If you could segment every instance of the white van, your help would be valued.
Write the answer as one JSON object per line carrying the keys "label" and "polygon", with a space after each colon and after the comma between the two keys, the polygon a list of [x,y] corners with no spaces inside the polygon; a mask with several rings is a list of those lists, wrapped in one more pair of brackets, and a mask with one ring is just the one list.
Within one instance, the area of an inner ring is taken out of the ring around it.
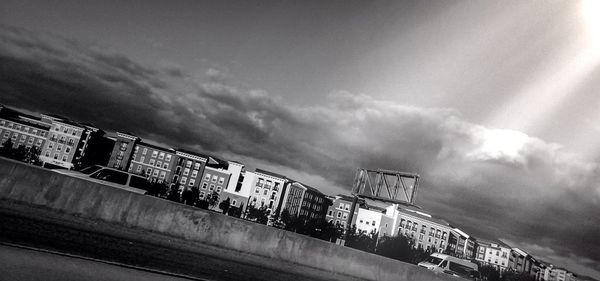
{"label": "white van", "polygon": [[126,172],[111,168],[95,165],[78,171],[59,169],[53,170],[54,172],[73,177],[84,179],[88,181],[94,182],[130,191],[135,193],[146,194],[149,183],[146,178],[142,177],[142,176]]}
{"label": "white van", "polygon": [[473,280],[479,280],[478,265],[467,260],[460,259],[455,257],[444,254],[438,253],[433,253],[424,261],[418,263],[418,266],[424,267],[437,272],[441,272],[466,279]]}

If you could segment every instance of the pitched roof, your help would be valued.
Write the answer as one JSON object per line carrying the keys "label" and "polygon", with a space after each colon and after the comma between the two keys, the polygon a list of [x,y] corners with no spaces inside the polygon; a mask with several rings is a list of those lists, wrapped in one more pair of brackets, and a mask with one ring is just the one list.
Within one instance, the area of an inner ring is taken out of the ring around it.
{"label": "pitched roof", "polygon": [[287,177],[276,173],[265,170],[258,168],[256,168],[255,171],[256,173],[260,173],[274,177],[283,179],[287,179]]}

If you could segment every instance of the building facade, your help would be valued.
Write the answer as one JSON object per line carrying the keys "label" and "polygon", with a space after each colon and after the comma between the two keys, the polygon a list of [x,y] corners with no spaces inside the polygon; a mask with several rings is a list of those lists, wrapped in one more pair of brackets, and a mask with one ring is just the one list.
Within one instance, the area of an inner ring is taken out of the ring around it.
{"label": "building facade", "polygon": [[366,204],[365,204],[359,208],[357,213],[355,222],[357,230],[366,234],[377,233],[379,237],[384,236],[392,236],[393,230],[393,217],[386,215],[387,209],[383,208]]}
{"label": "building facade", "polygon": [[447,250],[446,248],[446,253],[457,257],[462,259],[466,259],[471,260],[475,258],[476,243],[474,238],[458,228],[451,229]]}
{"label": "building facade", "polygon": [[117,132],[114,146],[108,163],[108,167],[110,167],[121,170],[125,171],[129,171],[129,166],[131,162],[131,158],[135,146],[142,140],[133,134],[121,132]]}
{"label": "building facade", "polygon": [[442,252],[447,249],[450,233],[452,229],[448,223],[442,219],[438,219],[426,213],[407,207],[398,206],[398,219],[396,220],[397,226],[394,227],[394,235],[403,235],[414,240],[416,247],[424,249],[428,251]]}
{"label": "building facade", "polygon": [[532,263],[532,258],[529,254],[522,250],[518,248],[512,248],[510,253],[508,267],[512,270],[516,272],[523,273],[528,273],[531,271]]}
{"label": "building facade", "polygon": [[69,169],[75,168],[75,165],[85,153],[88,148],[88,143],[94,135],[95,130],[87,126],[78,124],[65,118],[53,115],[45,115],[41,115],[43,121],[50,123],[50,128],[48,133],[46,142],[42,149],[40,156],[40,161],[42,161],[44,166],[54,166]]}
{"label": "building facade", "polygon": [[252,189],[248,204],[257,208],[265,207],[272,213],[276,210],[282,197],[284,191],[284,187],[288,181],[287,177],[272,172],[260,169],[256,169],[254,173],[256,176],[256,182]]}
{"label": "building facade", "polygon": [[169,183],[176,165],[176,154],[175,150],[154,145],[142,142],[138,142],[133,148],[133,150],[127,172],[143,175],[151,181],[155,181],[163,183]]}
{"label": "building facade", "polygon": [[183,192],[185,190],[191,190],[195,188],[200,189],[202,176],[203,176],[206,164],[208,159],[204,156],[193,152],[182,150],[177,150],[175,153],[176,158],[174,170],[171,181],[172,184],[179,184],[179,192]]}
{"label": "building facade", "polygon": [[290,215],[302,218],[306,221],[311,220],[321,220],[325,218],[325,214],[328,206],[328,200],[326,200],[326,196],[318,190],[314,188],[296,181],[288,181],[281,203],[280,212],[287,210]]}
{"label": "building facade", "polygon": [[27,148],[31,147],[35,147],[41,151],[45,144],[50,127],[50,125],[46,125],[33,123],[30,123],[16,116],[2,116],[0,113],[0,146],[3,146],[9,139],[12,143],[12,147],[17,148],[22,145]]}
{"label": "building facade", "polygon": [[[206,166],[204,172],[200,181],[200,199],[205,199],[209,195],[215,192],[219,195],[220,200],[222,196],[221,193],[228,185],[231,175],[226,168],[220,168],[216,167]],[[180,184],[182,181],[180,179]]]}
{"label": "building facade", "polygon": [[340,194],[332,198],[331,197],[332,205],[327,208],[326,219],[328,222],[340,227],[345,228],[348,224],[352,225],[356,223],[356,219],[359,211],[359,205],[364,204],[364,200],[360,200],[355,209],[353,218],[351,222],[348,221],[350,216],[350,211],[352,204],[354,198],[350,196]]}
{"label": "building facade", "polygon": [[501,272],[507,270],[509,265],[509,259],[511,248],[503,244],[496,242],[478,239],[477,244],[477,254],[475,259],[483,264],[490,265],[494,267]]}

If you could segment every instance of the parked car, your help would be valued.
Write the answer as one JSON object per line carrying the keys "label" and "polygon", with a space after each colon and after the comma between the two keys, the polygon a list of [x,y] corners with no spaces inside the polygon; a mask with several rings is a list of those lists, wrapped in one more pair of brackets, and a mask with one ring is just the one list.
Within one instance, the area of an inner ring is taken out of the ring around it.
{"label": "parked car", "polygon": [[73,177],[79,178],[109,186],[126,190],[137,193],[144,194],[147,192],[150,184],[147,179],[142,176],[111,168],[95,165],[93,166],[87,167],[79,171],[59,169],[53,170],[54,172]]}
{"label": "parked car", "polygon": [[472,280],[480,280],[480,276],[478,270],[478,265],[470,261],[439,253],[433,253],[424,261],[418,263],[418,267],[419,266],[432,270],[436,272],[441,272],[458,277],[465,279]]}

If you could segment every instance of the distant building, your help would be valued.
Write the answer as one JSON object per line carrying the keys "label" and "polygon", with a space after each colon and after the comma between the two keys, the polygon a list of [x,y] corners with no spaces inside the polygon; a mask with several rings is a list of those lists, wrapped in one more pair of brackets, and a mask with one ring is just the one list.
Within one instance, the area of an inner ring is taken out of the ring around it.
{"label": "distant building", "polygon": [[256,178],[255,174],[251,172],[245,171],[245,168],[243,164],[237,162],[229,161],[228,171],[231,173],[231,177],[228,184],[223,191],[221,195],[221,202],[229,198],[230,202],[230,208],[239,208],[239,215],[245,212],[252,189],[255,184]]}
{"label": "distant building", "polygon": [[251,192],[248,204],[257,208],[266,207],[272,214],[278,206],[284,190],[284,187],[288,180],[285,176],[261,169],[256,169],[254,173],[256,176],[256,182]]}
{"label": "distant building", "polygon": [[512,248],[509,258],[508,268],[516,272],[523,273],[529,273],[531,269],[532,263],[532,258],[529,254],[522,250],[518,248]]}
{"label": "distant building", "polygon": [[134,148],[141,140],[140,138],[130,133],[120,132],[116,132],[116,138],[110,158],[107,166],[110,167],[121,170],[128,171],[131,160],[131,156],[133,153]]}
{"label": "distant building", "polygon": [[50,124],[50,128],[47,137],[46,143],[42,149],[40,159],[45,167],[59,167],[69,169],[75,168],[76,164],[79,164],[82,158],[90,147],[89,144],[91,139],[97,137],[102,137],[105,133],[97,128],[88,125],[84,125],[73,122],[64,117],[48,114],[41,114],[42,121]]}
{"label": "distant building", "polygon": [[358,212],[359,212],[359,205],[364,204],[364,200],[361,199],[354,210],[354,214],[352,222],[348,221],[350,216],[350,211],[353,200],[353,197],[345,195],[340,194],[331,198],[332,205],[328,207],[326,218],[327,221],[337,226],[345,228],[348,223],[352,225],[355,224]]}
{"label": "distant building", "polygon": [[476,243],[474,238],[463,231],[457,228],[453,228],[450,233],[450,237],[448,243],[448,247],[445,251],[449,254],[460,258],[465,259],[471,260],[475,258]]}
{"label": "distant building", "polygon": [[398,219],[394,221],[398,224],[394,227],[394,231],[393,235],[401,235],[414,239],[416,247],[428,250],[432,250],[438,252],[442,252],[446,250],[450,234],[452,229],[448,223],[441,219],[435,218],[429,214],[425,213],[418,209],[407,206],[398,206]]}
{"label": "distant building", "polygon": [[151,181],[164,182],[168,183],[172,176],[176,163],[176,153],[174,149],[170,148],[166,148],[142,142],[139,142],[134,145],[129,165],[128,172],[144,175],[146,177]]}
{"label": "distant building", "polygon": [[[212,167],[208,165],[205,168],[203,176],[200,182],[200,199],[205,199],[209,195],[215,192],[218,194],[220,199],[222,197],[221,193],[228,185],[231,175],[231,173],[227,170],[227,166],[223,166],[217,165]],[[184,178],[181,178],[180,183],[183,183]]]}
{"label": "distant building", "polygon": [[7,141],[11,140],[13,148],[16,148],[20,146],[29,147],[36,147],[41,151],[46,141],[48,133],[50,129],[50,124],[41,122],[41,119],[29,116],[25,116],[18,112],[4,107],[0,108],[0,146],[4,146]]}
{"label": "distant building", "polygon": [[366,234],[374,233],[378,233],[378,236],[392,236],[393,230],[393,217],[386,215],[387,210],[384,208],[367,204],[363,204],[361,207],[357,206],[358,212],[356,216],[355,223],[357,230]]}
{"label": "distant building", "polygon": [[193,152],[180,149],[175,152],[176,158],[174,170],[171,181],[170,182],[174,184],[179,184],[179,192],[183,192],[185,190],[191,190],[195,188],[200,189],[202,177],[209,157]]}
{"label": "distant building", "polygon": [[327,203],[326,196],[318,190],[305,184],[295,181],[289,181],[285,189],[285,193],[281,202],[280,212],[287,210],[290,215],[302,218],[306,221],[311,220],[321,220],[325,219],[325,213],[327,209]]}
{"label": "distant building", "polygon": [[475,259],[483,264],[489,265],[494,267],[501,272],[507,270],[509,267],[509,259],[511,248],[499,242],[495,242],[486,240],[478,239],[477,255]]}

